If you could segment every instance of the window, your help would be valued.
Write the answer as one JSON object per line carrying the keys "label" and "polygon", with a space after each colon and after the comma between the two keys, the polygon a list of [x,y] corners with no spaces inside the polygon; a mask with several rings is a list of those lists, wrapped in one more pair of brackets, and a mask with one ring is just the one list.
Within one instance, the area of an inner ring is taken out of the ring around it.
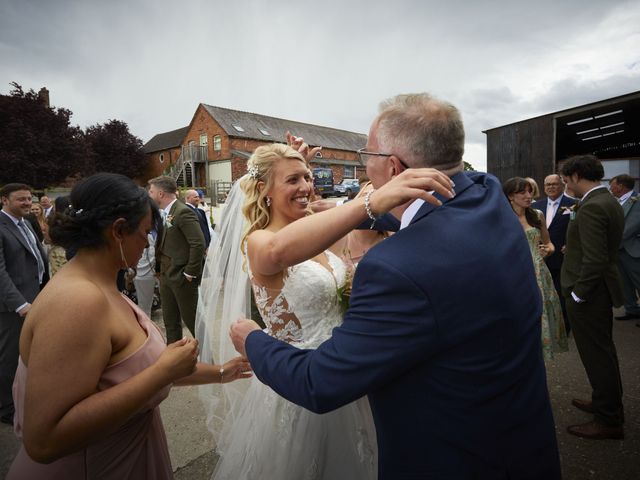
{"label": "window", "polygon": [[162,152],[159,156],[159,162],[162,163],[164,162],[164,155]]}
{"label": "window", "polygon": [[259,128],[258,130],[265,136],[270,136],[270,134],[267,130],[263,128]]}
{"label": "window", "polygon": [[220,151],[221,149],[221,136],[219,135],[215,135],[213,138],[213,145],[214,151]]}
{"label": "window", "polygon": [[200,146],[207,146],[208,142],[208,137],[206,133],[202,133],[204,134],[200,134]]}
{"label": "window", "polygon": [[243,132],[245,131],[241,126],[234,124],[232,125],[235,130],[239,132]]}
{"label": "window", "polygon": [[355,178],[355,167],[353,166],[346,166],[345,165],[344,170],[343,178]]}

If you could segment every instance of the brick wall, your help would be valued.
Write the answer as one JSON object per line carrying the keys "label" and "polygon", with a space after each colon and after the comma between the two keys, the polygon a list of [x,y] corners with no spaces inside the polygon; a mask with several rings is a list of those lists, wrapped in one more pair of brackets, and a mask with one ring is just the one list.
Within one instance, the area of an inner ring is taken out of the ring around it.
{"label": "brick wall", "polygon": [[[222,128],[201,104],[197,108],[183,142],[186,147],[191,140],[196,145],[200,145],[200,136],[206,133],[208,158],[211,163],[220,160],[231,160],[232,180],[236,180],[246,173],[246,159],[233,156],[231,151],[235,150],[252,153],[257,147],[279,141],[284,141],[284,131],[281,138],[277,135],[263,140],[258,140],[229,137]],[[149,165],[142,181],[162,174],[165,169],[175,163],[180,154],[181,148],[166,150],[146,155],[149,159]],[[356,161],[358,156],[355,152],[332,149],[322,149],[322,160],[329,161],[334,159]],[[329,167],[333,170],[335,183],[339,183],[344,178],[344,166],[312,162],[312,166],[318,166]],[[221,138],[221,147],[219,151],[214,150],[214,137],[219,134]],[[364,173],[364,168],[357,166],[355,179]],[[198,172],[199,178],[204,179],[204,166]],[[164,163],[159,162],[160,153],[164,155]]]}

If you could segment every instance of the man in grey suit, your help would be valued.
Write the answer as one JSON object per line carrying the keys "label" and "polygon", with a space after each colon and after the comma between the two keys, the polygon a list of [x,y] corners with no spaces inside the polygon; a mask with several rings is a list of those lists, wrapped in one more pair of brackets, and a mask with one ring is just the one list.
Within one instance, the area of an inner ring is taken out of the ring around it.
{"label": "man in grey suit", "polygon": [[612,178],[610,182],[610,191],[618,200],[623,209],[625,220],[625,224],[618,259],[618,266],[623,285],[625,315],[614,317],[618,320],[625,320],[640,319],[640,307],[637,303],[637,292],[640,288],[640,206],[636,206],[638,195],[634,190],[635,179],[629,175],[623,174]]}
{"label": "man in grey suit", "polygon": [[0,214],[0,422],[9,424],[13,424],[14,406],[12,396],[12,386],[19,357],[19,339],[24,319],[30,308],[31,304],[48,278],[46,256],[43,246],[37,239],[34,231],[24,217],[30,213],[32,196],[29,186],[22,184],[12,183],[4,186],[1,193],[2,207]]}

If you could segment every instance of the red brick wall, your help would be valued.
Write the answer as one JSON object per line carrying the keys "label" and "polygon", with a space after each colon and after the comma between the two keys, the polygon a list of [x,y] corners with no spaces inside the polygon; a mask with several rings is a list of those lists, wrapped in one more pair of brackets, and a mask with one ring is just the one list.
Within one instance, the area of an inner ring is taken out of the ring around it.
{"label": "red brick wall", "polygon": [[[181,152],[181,148],[174,148],[171,149],[155,152],[146,155],[148,163],[144,173],[139,179],[142,184],[146,184],[147,180],[163,174],[166,169],[171,166],[174,165]],[[163,162],[160,164],[160,155],[163,154]]]}
{"label": "red brick wall", "polygon": [[[183,145],[188,145],[192,140],[196,145],[200,145],[200,134],[207,134],[208,156],[209,161],[226,160],[231,158],[232,179],[236,180],[246,173],[246,160],[238,157],[232,157],[231,150],[235,150],[252,153],[258,146],[273,143],[277,138],[257,140],[229,137],[203,106],[199,105],[195,113],[188,131],[184,138]],[[149,165],[145,174],[142,179],[144,183],[150,178],[161,175],[166,168],[174,164],[180,154],[181,148],[176,148],[159,152],[154,152],[148,155]],[[357,161],[357,156],[355,152],[323,148],[322,155],[324,160],[335,159]],[[329,166],[333,171],[335,184],[343,180],[344,169],[343,165],[336,165],[316,164],[312,162],[312,166]],[[214,151],[213,138],[216,134],[221,136],[221,150]],[[363,167],[357,167],[355,179],[359,177],[364,171]],[[159,162],[160,153],[164,154],[164,164]],[[198,172],[201,179],[205,178],[203,169]]]}

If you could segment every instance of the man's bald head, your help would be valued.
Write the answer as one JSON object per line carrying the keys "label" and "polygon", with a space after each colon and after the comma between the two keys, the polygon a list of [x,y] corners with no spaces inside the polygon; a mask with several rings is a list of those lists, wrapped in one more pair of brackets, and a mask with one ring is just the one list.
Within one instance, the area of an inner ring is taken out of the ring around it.
{"label": "man's bald head", "polygon": [[199,196],[198,191],[190,189],[192,190],[187,190],[185,193],[185,202],[193,206],[194,207],[198,207],[200,200]]}

